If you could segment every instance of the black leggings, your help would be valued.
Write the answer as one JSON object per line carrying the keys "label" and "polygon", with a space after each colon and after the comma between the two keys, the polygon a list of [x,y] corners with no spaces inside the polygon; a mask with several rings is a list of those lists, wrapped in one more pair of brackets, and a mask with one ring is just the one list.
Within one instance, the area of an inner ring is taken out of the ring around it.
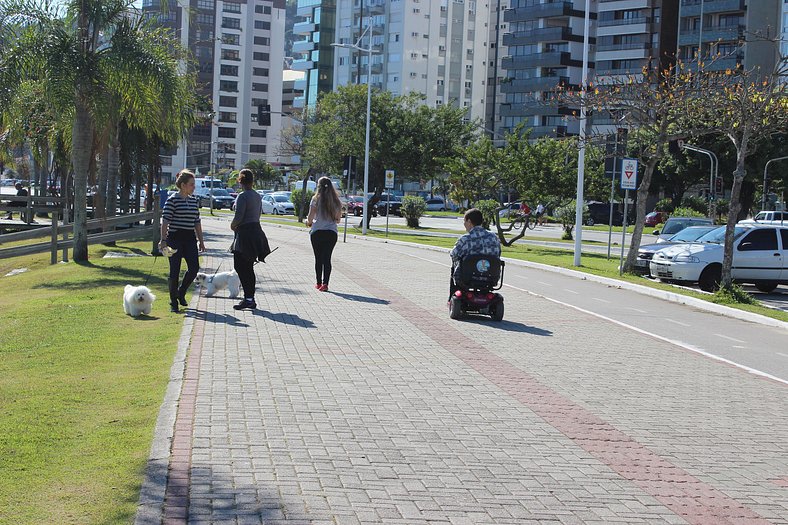
{"label": "black leggings", "polygon": [[181,293],[185,292],[195,279],[199,269],[199,263],[197,242],[194,230],[175,230],[168,232],[167,241],[167,245],[178,250],[169,259],[170,270],[169,275],[169,279],[177,283],[180,276],[181,260],[185,258],[187,265],[187,271],[180,286]]}
{"label": "black leggings", "polygon": [[330,230],[318,230],[309,235],[315,256],[315,263],[316,283],[328,285],[332,268],[331,259],[332,253],[337,241],[338,233]]}
{"label": "black leggings", "polygon": [[234,255],[234,268],[239,277],[244,293],[244,298],[254,298],[256,279],[254,271],[254,261],[247,258],[243,255],[236,252]]}

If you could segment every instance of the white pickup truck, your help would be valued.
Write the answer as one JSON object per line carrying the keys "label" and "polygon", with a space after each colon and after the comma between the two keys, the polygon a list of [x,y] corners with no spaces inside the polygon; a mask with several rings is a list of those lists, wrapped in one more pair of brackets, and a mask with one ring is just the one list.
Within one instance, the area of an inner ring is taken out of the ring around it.
{"label": "white pickup truck", "polygon": [[788,211],[762,211],[758,213],[752,219],[742,220],[737,224],[757,224],[780,225],[788,225]]}

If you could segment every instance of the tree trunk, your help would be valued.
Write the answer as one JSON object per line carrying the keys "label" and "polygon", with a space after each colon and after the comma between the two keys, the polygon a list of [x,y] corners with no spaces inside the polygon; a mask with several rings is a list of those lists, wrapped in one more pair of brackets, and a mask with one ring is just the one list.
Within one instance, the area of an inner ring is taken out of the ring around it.
{"label": "tree trunk", "polygon": [[652,178],[655,167],[660,159],[656,156],[646,164],[641,182],[637,190],[637,198],[635,207],[636,211],[636,217],[633,234],[630,241],[630,245],[624,265],[624,271],[630,272],[634,267],[637,259],[638,251],[641,242],[646,212],[646,206]]}
{"label": "tree trunk", "polygon": [[107,189],[106,214],[111,217],[116,215],[119,172],[118,137],[118,125],[110,132],[109,144],[107,150],[107,162],[108,168]]}
{"label": "tree trunk", "polygon": [[78,89],[75,98],[75,115],[72,130],[72,162],[74,173],[74,191],[73,258],[75,262],[83,262],[88,261],[87,222],[87,186],[93,142],[93,126],[92,117],[86,103]]}
{"label": "tree trunk", "polygon": [[101,153],[98,169],[97,178],[97,189],[93,197],[94,218],[104,218],[106,215],[106,203],[108,172],[108,162],[106,148]]}
{"label": "tree trunk", "polygon": [[728,214],[727,219],[724,246],[724,252],[720,284],[720,288],[730,288],[732,281],[732,277],[731,273],[733,253],[733,246],[735,226],[739,219],[738,217],[741,206],[740,198],[741,190],[745,172],[744,167],[744,156],[737,152],[737,167],[734,173],[734,180],[732,188]]}

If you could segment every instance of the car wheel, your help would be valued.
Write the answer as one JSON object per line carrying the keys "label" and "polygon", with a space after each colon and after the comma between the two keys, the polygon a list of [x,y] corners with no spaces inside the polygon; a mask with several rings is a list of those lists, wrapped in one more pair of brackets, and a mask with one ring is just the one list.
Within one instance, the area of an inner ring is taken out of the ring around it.
{"label": "car wheel", "polygon": [[502,321],[504,314],[504,304],[502,299],[492,310],[491,314],[492,320],[498,322]]}
{"label": "car wheel", "polygon": [[463,316],[462,305],[462,301],[457,297],[453,297],[450,299],[449,310],[449,314],[451,319],[459,319]]}
{"label": "car wheel", "polygon": [[705,268],[700,275],[698,283],[701,290],[708,292],[715,292],[719,287],[721,279],[721,265],[717,264],[712,264]]}
{"label": "car wheel", "polygon": [[442,212],[447,210],[444,208],[441,208],[438,210]]}
{"label": "car wheel", "polygon": [[278,215],[280,214],[278,209],[276,208],[274,208],[273,213],[274,215]]}
{"label": "car wheel", "polygon": [[585,225],[590,226],[594,226],[595,224],[595,223],[594,219],[589,217],[585,222]]}
{"label": "car wheel", "polygon": [[755,287],[760,291],[765,293],[769,293],[773,291],[777,287],[778,283],[774,282],[762,282],[758,283],[755,283]]}

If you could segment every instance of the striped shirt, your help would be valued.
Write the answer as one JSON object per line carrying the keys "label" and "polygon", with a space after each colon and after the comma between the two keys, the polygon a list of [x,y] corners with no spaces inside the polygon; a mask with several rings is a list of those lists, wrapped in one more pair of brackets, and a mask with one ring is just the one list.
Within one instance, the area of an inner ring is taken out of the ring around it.
{"label": "striped shirt", "polygon": [[183,230],[194,230],[196,224],[200,223],[200,215],[198,199],[192,195],[185,198],[180,195],[180,193],[176,193],[167,199],[162,212],[162,219],[168,221],[170,231]]}

